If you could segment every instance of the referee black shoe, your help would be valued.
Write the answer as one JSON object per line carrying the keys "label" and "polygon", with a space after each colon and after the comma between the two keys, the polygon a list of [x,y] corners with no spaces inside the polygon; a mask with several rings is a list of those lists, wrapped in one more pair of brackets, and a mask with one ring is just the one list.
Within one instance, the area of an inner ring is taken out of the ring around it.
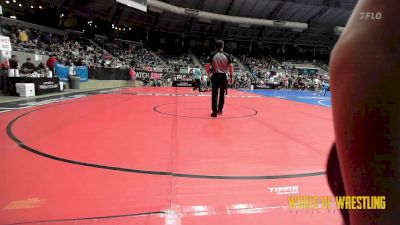
{"label": "referee black shoe", "polygon": [[214,113],[214,111],[211,115],[211,117],[217,117],[217,113]]}

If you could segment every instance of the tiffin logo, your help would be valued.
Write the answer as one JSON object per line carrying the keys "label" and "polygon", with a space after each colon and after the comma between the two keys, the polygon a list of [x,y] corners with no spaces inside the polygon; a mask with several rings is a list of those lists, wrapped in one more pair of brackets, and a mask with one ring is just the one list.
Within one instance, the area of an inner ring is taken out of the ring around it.
{"label": "tiffin logo", "polygon": [[274,187],[268,188],[271,193],[276,193],[277,195],[281,195],[298,194],[299,192],[299,186],[289,186],[285,187]]}

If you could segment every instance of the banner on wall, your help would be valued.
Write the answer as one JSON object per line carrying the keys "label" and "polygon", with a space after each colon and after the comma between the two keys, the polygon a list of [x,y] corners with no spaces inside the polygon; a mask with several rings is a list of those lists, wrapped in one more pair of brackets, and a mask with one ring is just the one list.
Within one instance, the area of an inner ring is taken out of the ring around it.
{"label": "banner on wall", "polygon": [[[56,75],[61,79],[59,80],[65,82],[69,81],[70,66],[64,66],[58,63],[57,63],[55,67],[55,71]],[[88,67],[86,66],[77,66],[79,67],[75,67],[75,75],[80,77],[80,81],[83,82],[87,82],[88,80]]]}
{"label": "banner on wall", "polygon": [[172,80],[175,81],[193,81],[193,75],[185,74],[173,74],[172,76]]}
{"label": "banner on wall", "polygon": [[12,51],[12,48],[10,38],[6,36],[0,36],[0,51]]}
{"label": "banner on wall", "polygon": [[177,87],[192,87],[193,85],[193,81],[173,81],[173,82],[172,86]]}
{"label": "banner on wall", "polygon": [[[146,79],[155,80],[163,79],[163,73],[159,72],[154,72],[143,70],[136,70],[136,79],[142,80]],[[172,81],[193,81],[193,75],[185,74],[170,74]]]}
{"label": "banner on wall", "polygon": [[78,66],[80,67],[76,67],[76,76],[79,76],[80,77],[80,81],[83,82],[87,82],[88,80],[88,66]]}
{"label": "banner on wall", "polygon": [[[144,70],[134,70],[134,74],[131,69],[126,69],[108,68],[98,67],[96,68],[89,68],[89,78],[97,80],[131,80],[133,75],[137,80],[143,80],[147,79],[150,80],[171,79],[171,81],[180,81],[178,82],[189,81],[189,82],[193,81],[193,75],[176,73],[170,73],[166,74],[161,72],[157,72]],[[68,75],[67,71],[64,72]]]}
{"label": "banner on wall", "polygon": [[136,73],[136,79],[143,80],[145,79],[158,80],[162,79],[162,73],[147,71],[141,70],[137,70]]}
{"label": "banner on wall", "polygon": [[313,75],[318,74],[318,69],[316,68],[296,68],[298,71],[298,75]]}
{"label": "banner on wall", "polygon": [[272,83],[267,83],[269,84],[256,84],[254,85],[254,89],[278,89],[278,86],[280,85]]}

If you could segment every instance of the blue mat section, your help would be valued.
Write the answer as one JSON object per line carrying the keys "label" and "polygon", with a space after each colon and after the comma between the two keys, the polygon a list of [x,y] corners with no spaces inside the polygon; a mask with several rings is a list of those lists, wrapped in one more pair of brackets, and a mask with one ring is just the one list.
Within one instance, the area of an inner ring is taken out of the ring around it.
{"label": "blue mat section", "polygon": [[331,93],[329,92],[328,91],[324,97],[323,93],[310,91],[292,90],[277,90],[255,89],[257,90],[240,89],[243,91],[255,94],[264,95],[264,96],[273,97],[290,100],[304,103],[322,106],[331,108]]}

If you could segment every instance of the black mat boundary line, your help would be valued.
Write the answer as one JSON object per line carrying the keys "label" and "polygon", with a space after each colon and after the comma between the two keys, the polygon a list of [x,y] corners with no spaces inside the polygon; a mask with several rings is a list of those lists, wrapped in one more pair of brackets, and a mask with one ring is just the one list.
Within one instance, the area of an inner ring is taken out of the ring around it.
{"label": "black mat boundary line", "polygon": [[[176,103],[166,103],[168,104],[163,104],[155,106],[153,109],[155,112],[166,115],[170,116],[186,118],[205,119],[218,119],[223,120],[232,119],[245,118],[255,116],[258,114],[258,111],[255,109],[249,107],[239,106],[238,107],[246,108],[252,110],[253,112],[252,114],[248,115],[241,116],[225,117],[221,118],[221,117],[214,118],[210,116],[211,114],[211,110],[209,116],[201,117],[191,116],[187,116],[172,114],[163,112],[158,110],[159,107],[167,105],[173,105]],[[179,104],[192,104],[199,103],[201,102],[182,102]],[[231,105],[229,104],[224,104],[227,105]],[[236,104],[235,106],[237,106]]]}
{"label": "black mat boundary line", "polygon": [[19,225],[26,224],[43,223],[62,222],[75,221],[94,220],[98,220],[111,219],[129,217],[134,217],[141,216],[152,215],[165,214],[165,212],[160,212],[150,212],[131,214],[116,215],[108,216],[91,217],[81,218],[77,218],[63,219],[45,220],[37,221],[21,222],[17,223],[5,224],[3,225]]}
{"label": "black mat boundary line", "polygon": [[302,177],[321,176],[325,175],[327,171],[321,171],[317,172],[296,174],[280,175],[258,176],[224,176],[212,175],[190,174],[177,173],[161,171],[151,171],[136,169],[117,167],[98,164],[89,163],[72,160],[59,157],[48,154],[40,151],[29,146],[25,144],[19,139],[15,136],[12,129],[14,124],[21,118],[34,112],[48,108],[66,104],[71,104],[74,102],[68,102],[39,108],[25,113],[15,118],[7,124],[6,130],[7,134],[11,140],[15,142],[19,147],[37,155],[50,159],[72,164],[94,168],[112,170],[116,171],[133,173],[155,175],[168,176],[185,178],[202,179],[208,179],[231,180],[260,180],[279,179],[298,178]]}

